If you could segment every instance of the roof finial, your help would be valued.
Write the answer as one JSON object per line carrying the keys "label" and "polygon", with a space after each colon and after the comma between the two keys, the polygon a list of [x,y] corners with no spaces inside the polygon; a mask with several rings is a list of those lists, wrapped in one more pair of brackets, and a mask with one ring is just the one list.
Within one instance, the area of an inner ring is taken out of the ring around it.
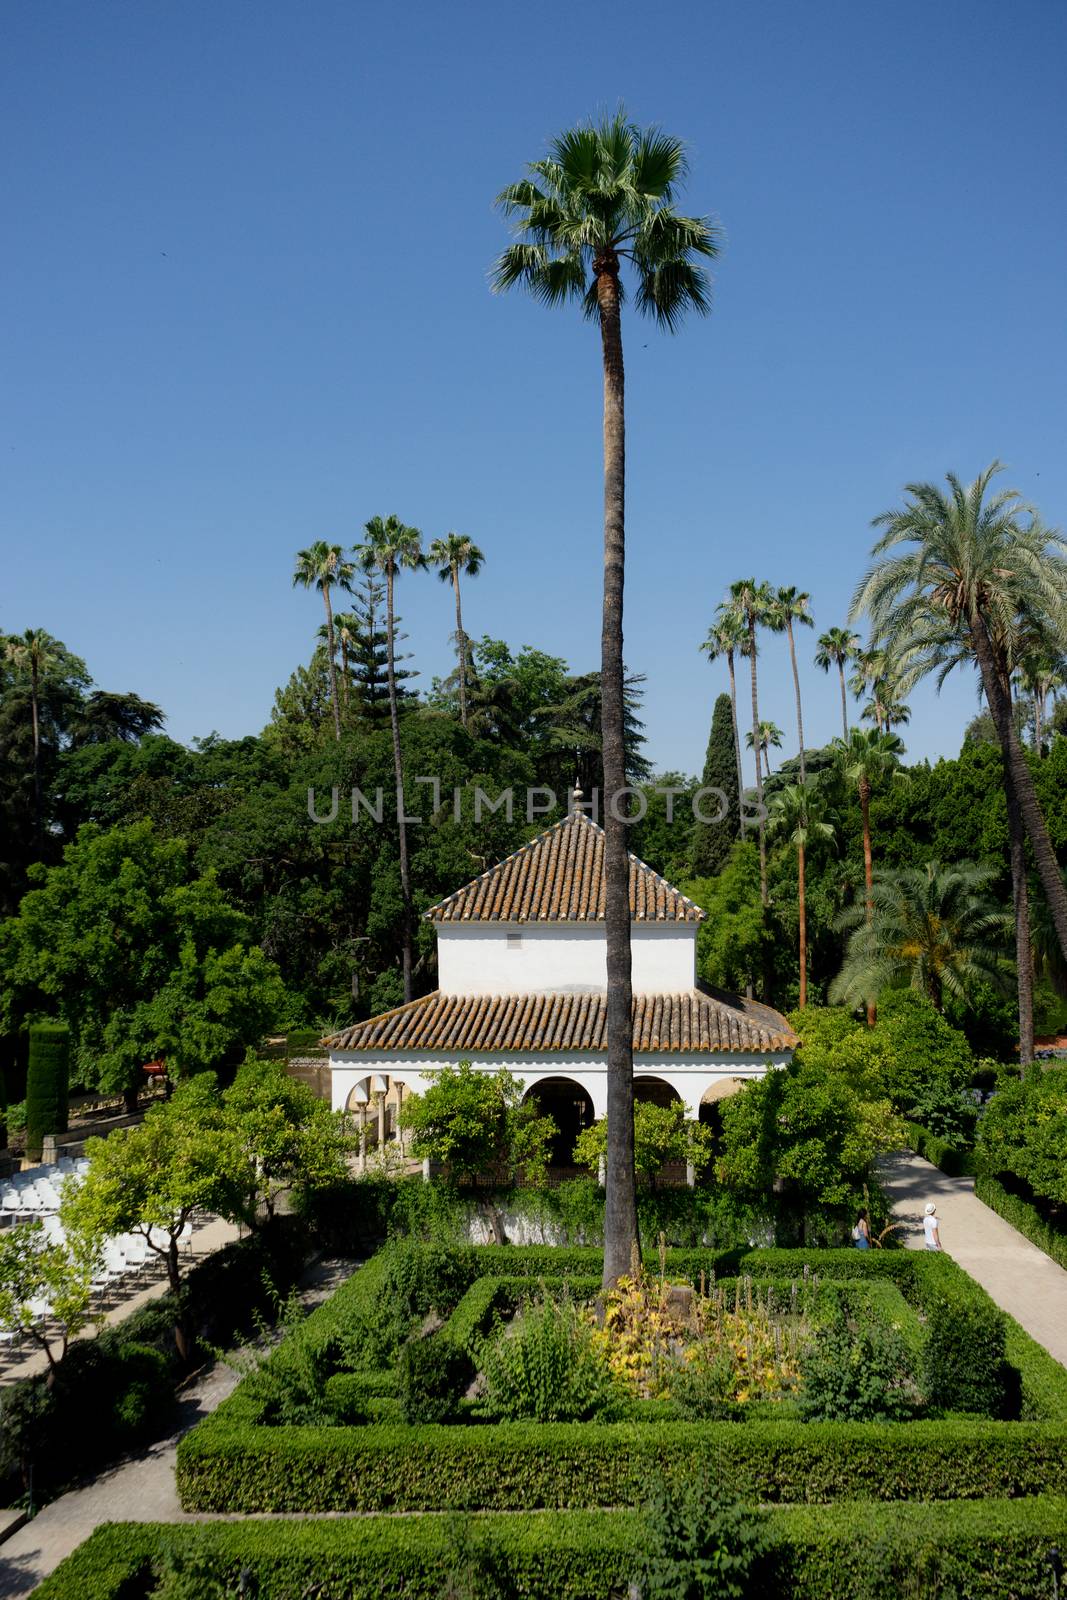
{"label": "roof finial", "polygon": [[583,800],[583,791],[579,782],[576,780],[572,793],[572,797],[576,808],[580,806]]}

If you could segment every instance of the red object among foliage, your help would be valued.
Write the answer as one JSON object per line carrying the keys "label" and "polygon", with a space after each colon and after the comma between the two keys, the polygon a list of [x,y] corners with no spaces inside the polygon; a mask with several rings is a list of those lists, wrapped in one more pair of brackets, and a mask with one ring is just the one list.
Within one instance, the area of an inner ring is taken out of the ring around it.
{"label": "red object among foliage", "polygon": [[143,1065],[142,1070],[146,1075],[154,1077],[165,1077],[167,1074],[167,1069],[165,1061],[161,1059],[157,1059]]}

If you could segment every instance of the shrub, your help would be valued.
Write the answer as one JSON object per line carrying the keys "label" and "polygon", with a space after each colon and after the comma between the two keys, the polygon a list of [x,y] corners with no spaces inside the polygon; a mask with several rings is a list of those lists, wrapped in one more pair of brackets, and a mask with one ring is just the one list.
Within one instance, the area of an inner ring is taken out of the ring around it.
{"label": "shrub", "polygon": [[1004,1415],[1006,1398],[1006,1319],[988,1295],[963,1273],[945,1272],[941,1257],[919,1255],[914,1262],[921,1302],[927,1320],[919,1385],[931,1408],[990,1417]]}
{"label": "shrub", "polygon": [[398,1367],[402,1412],[405,1423],[415,1424],[444,1422],[452,1415],[474,1375],[473,1364],[463,1351],[447,1339],[438,1336],[412,1340],[402,1350]]}
{"label": "shrub", "polygon": [[1055,1066],[1036,1073],[1022,1081],[1002,1087],[986,1109],[980,1126],[979,1147],[985,1169],[994,1174],[1010,1173],[1027,1184],[1034,1195],[1059,1204],[1067,1204],[1067,1066]]}
{"label": "shrub", "polygon": [[656,1483],[644,1517],[645,1543],[638,1569],[641,1600],[743,1600],[762,1591],[766,1578],[767,1533],[765,1516],[742,1505],[704,1477],[698,1479]]}
{"label": "shrub", "polygon": [[167,1359],[160,1351],[149,1345],[130,1342],[120,1347],[117,1356],[116,1390],[111,1410],[117,1435],[132,1444],[157,1437],[173,1414],[174,1398],[170,1385]]}
{"label": "shrub", "polygon": [[801,1353],[799,1408],[804,1420],[824,1422],[852,1422],[903,1421],[914,1414],[919,1397],[914,1380],[908,1347],[897,1331],[875,1320],[850,1321],[840,1302]]}
{"label": "shrub", "polygon": [[61,1024],[43,1023],[30,1027],[26,1099],[26,1134],[27,1154],[39,1157],[45,1136],[66,1130],[68,1117],[70,1038],[68,1029]]}
{"label": "shrub", "polygon": [[908,1143],[914,1151],[949,1176],[969,1176],[975,1172],[975,1159],[973,1151],[961,1148],[957,1142],[936,1135],[918,1123],[909,1121],[905,1125]]}
{"label": "shrub", "polygon": [[980,1175],[976,1178],[975,1191],[977,1197],[1061,1266],[1067,1269],[1067,1226],[1057,1227],[1045,1219],[1035,1205],[1021,1196],[1011,1193],[1002,1182],[992,1176]]}
{"label": "shrub", "polygon": [[372,1290],[353,1296],[350,1317],[342,1332],[350,1365],[378,1367],[390,1365],[412,1331],[415,1320],[434,1310],[443,1316],[454,1308],[477,1274],[474,1246],[460,1247],[432,1241],[399,1239],[390,1241],[375,1258]]}
{"label": "shrub", "polygon": [[619,1399],[605,1360],[594,1339],[593,1331],[568,1296],[556,1302],[545,1294],[482,1349],[482,1368],[487,1386],[483,1407],[485,1414],[508,1422],[529,1419],[544,1423],[585,1420],[606,1413]]}

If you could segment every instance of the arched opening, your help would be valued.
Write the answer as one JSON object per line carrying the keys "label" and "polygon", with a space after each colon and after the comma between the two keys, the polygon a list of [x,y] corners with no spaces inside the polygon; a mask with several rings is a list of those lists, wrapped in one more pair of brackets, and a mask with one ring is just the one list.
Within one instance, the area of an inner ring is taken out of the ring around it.
{"label": "arched opening", "polygon": [[578,1135],[596,1120],[591,1096],[574,1080],[561,1076],[543,1079],[534,1084],[523,1098],[535,1103],[539,1115],[551,1116],[559,1131],[552,1141],[550,1163],[554,1167],[574,1168],[573,1151]]}
{"label": "arched opening", "polygon": [[682,1097],[674,1087],[664,1079],[651,1075],[642,1075],[634,1077],[634,1103],[651,1103],[665,1108],[676,1101],[681,1101]]}

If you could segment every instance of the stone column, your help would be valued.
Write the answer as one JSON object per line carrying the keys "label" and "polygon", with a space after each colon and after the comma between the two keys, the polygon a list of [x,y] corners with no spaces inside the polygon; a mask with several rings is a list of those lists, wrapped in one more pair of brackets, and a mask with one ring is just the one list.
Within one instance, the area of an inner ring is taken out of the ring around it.
{"label": "stone column", "polygon": [[377,1090],[376,1095],[378,1114],[378,1143],[379,1155],[385,1149],[387,1134],[386,1105],[386,1092]]}
{"label": "stone column", "polygon": [[364,1102],[358,1106],[359,1120],[359,1137],[358,1172],[360,1176],[365,1176],[367,1169],[367,1106]]}

